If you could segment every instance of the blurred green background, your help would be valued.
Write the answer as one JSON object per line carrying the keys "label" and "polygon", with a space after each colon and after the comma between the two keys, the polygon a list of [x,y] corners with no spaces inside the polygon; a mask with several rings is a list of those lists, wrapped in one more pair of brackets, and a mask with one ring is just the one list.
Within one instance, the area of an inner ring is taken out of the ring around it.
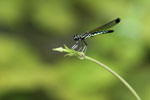
{"label": "blurred green background", "polygon": [[129,90],[118,80],[112,75],[104,69],[89,61],[85,60],[80,60],[75,57],[64,57],[64,53],[54,52],[51,48],[56,48],[64,45],[65,44],[70,47],[74,44],[73,35],[76,33],[80,34],[104,24],[116,18],[121,18],[121,22],[112,29],[116,30],[113,34],[101,35],[87,40],[88,46],[88,50],[86,54],[102,62],[110,67],[127,80],[136,91],[141,96],[142,100],[150,100],[150,27],[150,0],[0,0],[0,100],[136,100]]}

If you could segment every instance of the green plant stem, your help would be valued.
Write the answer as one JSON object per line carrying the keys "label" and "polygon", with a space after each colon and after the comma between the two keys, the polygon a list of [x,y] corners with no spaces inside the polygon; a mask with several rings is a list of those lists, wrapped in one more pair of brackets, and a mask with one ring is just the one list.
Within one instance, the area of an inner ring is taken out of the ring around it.
{"label": "green plant stem", "polygon": [[134,96],[135,96],[137,100],[141,100],[141,99],[134,89],[120,76],[115,72],[104,64],[90,57],[86,56],[85,55],[85,59],[89,60],[93,62],[94,62],[102,67],[111,73],[123,83],[129,90],[130,91],[131,91]]}
{"label": "green plant stem", "polygon": [[107,66],[100,62],[92,58],[87,56],[83,53],[82,52],[78,52],[74,50],[69,49],[66,45],[63,46],[66,48],[58,47],[60,48],[55,48],[52,50],[56,51],[69,53],[65,56],[75,56],[81,59],[86,59],[91,61],[94,62],[102,67],[111,73],[123,83],[129,90],[130,91],[131,91],[134,96],[135,96],[137,100],[141,100],[141,99],[134,89],[120,76],[115,72]]}

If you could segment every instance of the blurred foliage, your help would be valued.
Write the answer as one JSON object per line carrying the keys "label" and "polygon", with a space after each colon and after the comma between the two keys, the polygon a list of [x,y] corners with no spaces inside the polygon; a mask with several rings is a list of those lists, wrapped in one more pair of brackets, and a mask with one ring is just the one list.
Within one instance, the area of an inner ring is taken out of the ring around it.
{"label": "blurred foliage", "polygon": [[150,11],[149,0],[115,0],[117,1],[109,0],[38,0],[0,0],[0,100],[135,100],[132,94],[128,91],[124,85],[123,85],[108,72],[94,64],[85,60],[80,60],[76,58],[66,57],[59,53],[52,51],[52,48],[63,46],[65,44],[71,47],[74,43],[73,38],[73,34],[77,32],[82,33],[90,30],[98,26],[106,23],[118,17],[122,19],[120,23],[114,27],[115,32],[112,34],[97,36],[91,39],[87,40],[89,46],[88,47],[87,55],[99,60],[109,66],[124,77],[133,87],[142,98],[142,100],[150,100],[150,33],[150,16],[149,9]]}

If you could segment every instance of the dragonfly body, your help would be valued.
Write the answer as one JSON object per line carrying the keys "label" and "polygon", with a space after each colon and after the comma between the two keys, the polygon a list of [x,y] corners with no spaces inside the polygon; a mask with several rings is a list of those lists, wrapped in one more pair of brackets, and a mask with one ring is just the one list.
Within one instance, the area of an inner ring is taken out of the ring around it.
{"label": "dragonfly body", "polygon": [[87,47],[87,42],[86,44],[85,39],[90,38],[97,35],[103,34],[110,33],[114,32],[114,30],[105,30],[115,25],[120,22],[120,18],[118,18],[104,25],[93,30],[89,32],[86,32],[82,34],[81,35],[77,34],[74,35],[74,39],[76,42],[75,46],[74,44],[72,48],[74,50],[78,48],[79,47],[78,51],[84,52],[85,54]]}

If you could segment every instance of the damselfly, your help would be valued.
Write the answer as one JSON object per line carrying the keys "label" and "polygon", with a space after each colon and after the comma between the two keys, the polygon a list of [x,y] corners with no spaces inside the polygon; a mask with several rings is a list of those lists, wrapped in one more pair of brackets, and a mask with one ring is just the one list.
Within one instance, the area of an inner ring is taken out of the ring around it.
{"label": "damselfly", "polygon": [[87,49],[87,42],[86,44],[85,39],[90,38],[96,35],[110,33],[114,32],[114,30],[105,30],[119,23],[120,22],[120,18],[118,18],[112,21],[110,21],[110,22],[95,29],[91,31],[83,33],[84,34],[78,35],[80,34],[75,34],[73,38],[75,41],[76,42],[75,45],[73,45],[71,49],[73,50],[77,50],[77,51],[85,53]]}

